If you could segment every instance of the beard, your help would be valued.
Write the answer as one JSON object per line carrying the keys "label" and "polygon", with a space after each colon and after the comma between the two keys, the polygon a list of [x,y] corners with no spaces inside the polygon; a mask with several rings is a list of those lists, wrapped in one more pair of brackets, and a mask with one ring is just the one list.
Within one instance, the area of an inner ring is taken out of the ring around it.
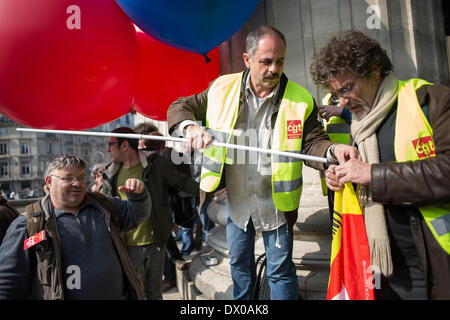
{"label": "beard", "polygon": [[354,116],[356,120],[360,121],[367,116],[370,110],[370,108],[368,106],[364,105],[360,107],[363,109],[362,111],[358,113],[358,115],[354,113],[353,116]]}

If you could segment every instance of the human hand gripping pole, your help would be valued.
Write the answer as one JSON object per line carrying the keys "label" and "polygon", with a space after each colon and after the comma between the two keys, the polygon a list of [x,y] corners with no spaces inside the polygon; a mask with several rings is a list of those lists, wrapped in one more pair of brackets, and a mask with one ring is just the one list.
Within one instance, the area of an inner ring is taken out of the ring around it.
{"label": "human hand gripping pole", "polygon": [[[63,134],[110,137],[121,137],[135,139],[145,139],[169,141],[183,143],[191,143],[190,139],[184,138],[162,136],[158,136],[137,134],[113,133],[101,132],[79,131],[58,130],[42,129],[20,128],[15,129],[21,132],[35,132],[46,133]],[[327,163],[327,159],[325,158],[307,155],[288,152],[266,149],[262,148],[239,145],[218,142],[213,140],[207,144],[203,144],[203,148],[211,145],[221,147],[258,152],[291,157],[303,160],[314,161],[323,163]],[[199,139],[199,138],[192,140],[199,143],[208,140],[206,135]],[[196,148],[196,145],[190,145]],[[197,149],[202,149],[201,147]]]}

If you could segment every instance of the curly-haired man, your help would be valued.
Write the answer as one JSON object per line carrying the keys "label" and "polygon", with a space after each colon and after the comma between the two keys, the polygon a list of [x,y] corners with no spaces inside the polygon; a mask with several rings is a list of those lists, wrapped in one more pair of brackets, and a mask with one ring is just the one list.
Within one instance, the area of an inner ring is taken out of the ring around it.
{"label": "curly-haired man", "polygon": [[450,189],[447,184],[450,173],[450,137],[448,129],[450,118],[450,88],[442,85],[435,85],[420,79],[401,81],[395,77],[390,59],[377,41],[357,31],[349,31],[334,37],[314,56],[310,71],[314,82],[339,98],[339,104],[352,112],[351,135],[358,147],[362,160],[351,160],[338,166],[331,165],[325,174],[328,187],[335,191],[341,189],[345,183],[350,182],[360,185],[358,196],[364,209],[367,233],[371,252],[372,264],[378,266],[382,273],[381,289],[375,290],[376,298],[428,299],[450,299]]}

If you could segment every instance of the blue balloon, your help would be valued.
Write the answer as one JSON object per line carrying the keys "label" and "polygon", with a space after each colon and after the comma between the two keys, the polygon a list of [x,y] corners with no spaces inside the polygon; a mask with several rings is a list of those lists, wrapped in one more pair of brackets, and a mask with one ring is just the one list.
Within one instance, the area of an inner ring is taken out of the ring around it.
{"label": "blue balloon", "polygon": [[130,19],[142,30],[152,37],[168,45],[184,50],[205,55],[211,50],[230,37],[244,24],[255,10],[259,0],[116,0],[116,2]]}

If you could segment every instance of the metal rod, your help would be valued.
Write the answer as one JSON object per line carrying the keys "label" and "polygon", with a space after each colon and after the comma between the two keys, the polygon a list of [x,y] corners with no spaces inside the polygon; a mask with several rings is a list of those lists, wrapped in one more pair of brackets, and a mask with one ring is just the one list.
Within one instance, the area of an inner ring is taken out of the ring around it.
{"label": "metal rod", "polygon": [[[118,137],[136,139],[142,139],[159,140],[177,142],[184,143],[188,143],[187,138],[182,138],[162,136],[136,134],[116,133],[81,131],[58,130],[44,129],[17,128],[17,131],[24,132],[52,133],[59,134],[84,135],[91,136]],[[271,154],[285,156],[305,160],[327,163],[327,159],[325,158],[287,152],[255,147],[230,144],[213,141],[212,144],[213,146],[229,148]]]}

